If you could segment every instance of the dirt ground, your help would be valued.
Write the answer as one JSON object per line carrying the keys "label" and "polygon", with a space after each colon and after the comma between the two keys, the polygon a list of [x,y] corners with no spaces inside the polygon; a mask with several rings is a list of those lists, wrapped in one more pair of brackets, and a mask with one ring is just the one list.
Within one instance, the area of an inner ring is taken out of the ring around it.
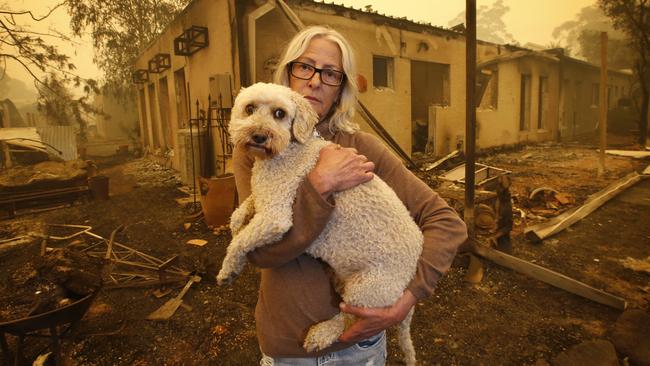
{"label": "dirt ground", "polygon": [[[188,196],[179,190],[179,179],[171,171],[144,159],[99,162],[100,171],[110,177],[110,199],[105,201],[90,200],[70,207],[0,222],[0,239],[21,235],[29,231],[54,229],[43,224],[71,224],[92,226],[92,232],[106,238],[122,223],[126,228],[116,235],[116,241],[162,260],[180,254],[178,267],[202,276],[202,281],[191,288],[184,299],[185,305],[166,321],[147,320],[146,316],[178,293],[184,282],[177,282],[172,293],[162,298],[153,296],[157,287],[122,289],[102,289],[71,340],[63,342],[67,363],[77,365],[256,365],[260,356],[255,337],[253,311],[257,295],[259,275],[250,265],[232,287],[219,288],[213,280],[230,238],[228,232],[210,230],[201,220],[185,226],[193,208],[178,205],[175,199]],[[620,311],[593,302],[485,261],[485,276],[479,285],[470,285],[463,280],[468,260],[467,255],[459,255],[449,273],[440,283],[435,295],[417,305],[412,331],[420,365],[528,365],[550,363],[557,354],[585,340],[608,339]],[[624,268],[619,260],[629,257],[641,259],[650,254],[650,180],[645,180],[611,201],[577,224],[540,244],[528,242],[521,233],[526,225],[540,220],[539,215],[524,217],[516,210],[514,234],[514,255],[554,270],[628,300],[630,308],[648,309],[650,275]],[[524,205],[532,188],[547,186],[570,195],[578,205],[588,196],[630,172],[642,170],[649,162],[614,156],[607,156],[607,174],[597,178],[598,155],[594,149],[583,145],[548,144],[526,147],[479,157],[479,162],[511,171],[514,207],[530,212]],[[0,296],[8,296],[17,272],[39,252],[39,243],[0,258]],[[39,339],[27,339],[25,355],[30,361],[47,351],[48,343]],[[388,365],[401,365],[401,356],[395,338],[390,337]],[[74,245],[82,246],[96,243],[90,237],[78,236]],[[205,239],[208,243],[202,247],[185,244],[190,239]],[[70,241],[48,241],[51,247],[64,247]],[[9,336],[10,346],[16,340]]]}

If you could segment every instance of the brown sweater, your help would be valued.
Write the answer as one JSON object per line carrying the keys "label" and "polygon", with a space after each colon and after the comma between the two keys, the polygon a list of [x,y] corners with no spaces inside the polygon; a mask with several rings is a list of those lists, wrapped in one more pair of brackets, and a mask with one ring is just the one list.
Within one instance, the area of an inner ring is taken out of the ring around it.
{"label": "brown sweater", "polygon": [[[317,353],[307,353],[302,347],[302,343],[310,326],[318,322],[329,319],[339,312],[340,297],[332,287],[325,263],[304,253],[306,249],[324,228],[334,207],[323,198],[306,179],[299,188],[293,207],[293,226],[280,241],[258,249],[248,255],[249,261],[261,269],[261,281],[258,301],[255,313],[258,341],[263,352],[270,357],[306,357],[323,355],[346,347],[350,344],[338,343]],[[349,133],[337,132],[334,136],[323,123],[316,127],[322,137],[346,147],[353,147],[375,164],[375,174],[385,181],[405,204],[424,235],[423,251],[419,261],[416,275],[407,288],[420,300],[431,294],[441,276],[449,269],[458,248],[467,238],[465,224],[440,196],[414,175],[374,136],[364,132]],[[251,194],[250,182],[253,160],[241,150],[236,148],[233,156],[235,179],[241,202]]]}

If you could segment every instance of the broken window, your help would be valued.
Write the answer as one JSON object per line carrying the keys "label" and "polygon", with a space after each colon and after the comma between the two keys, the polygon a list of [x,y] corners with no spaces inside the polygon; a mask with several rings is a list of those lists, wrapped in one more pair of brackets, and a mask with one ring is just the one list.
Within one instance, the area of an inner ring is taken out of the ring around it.
{"label": "broken window", "polygon": [[539,76],[538,95],[538,115],[537,128],[541,130],[546,128],[546,119],[548,112],[548,78],[544,76]]}
{"label": "broken window", "polygon": [[373,56],[373,86],[379,88],[384,87],[389,88],[393,88],[393,59],[388,57],[377,56]]}
{"label": "broken window", "polygon": [[520,130],[525,131],[530,129],[531,111],[531,75],[525,74],[521,74],[520,95]]}
{"label": "broken window", "polygon": [[167,77],[164,77],[159,80],[158,88],[159,101],[159,109],[161,120],[161,124],[163,135],[163,145],[166,147],[171,147],[171,139],[168,122],[169,124],[169,98]]}
{"label": "broken window", "polygon": [[149,110],[150,121],[153,138],[153,143],[151,147],[156,148],[160,147],[158,132],[158,122],[157,115],[155,97],[156,99],[155,87],[153,83],[149,83],[148,88]]}
{"label": "broken window", "polygon": [[182,68],[174,72],[175,94],[177,117],[178,119],[177,124],[178,128],[186,128],[188,121],[188,106],[186,90],[184,69]]}
{"label": "broken window", "polygon": [[490,80],[486,88],[480,104],[480,108],[486,109],[488,108],[497,110],[498,106],[498,70],[491,70]]}
{"label": "broken window", "polygon": [[146,101],[145,92],[144,88],[139,89],[139,100],[141,120],[143,125],[144,131],[142,131],[144,140],[146,146],[151,146],[152,144],[149,138],[149,126],[147,120],[147,115],[146,110],[147,106]]}

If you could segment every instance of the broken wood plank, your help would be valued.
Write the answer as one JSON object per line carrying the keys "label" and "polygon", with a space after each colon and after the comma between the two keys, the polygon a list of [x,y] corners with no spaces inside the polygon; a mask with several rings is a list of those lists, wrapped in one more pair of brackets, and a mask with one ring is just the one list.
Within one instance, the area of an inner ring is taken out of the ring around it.
{"label": "broken wood plank", "polygon": [[623,267],[639,272],[645,272],[650,274],[650,256],[644,259],[637,259],[629,257],[618,261],[624,266]]}
{"label": "broken wood plank", "polygon": [[630,157],[638,159],[642,159],[650,157],[650,152],[646,151],[626,150],[605,150],[606,154],[619,156]]}
{"label": "broken wood plank", "polygon": [[621,192],[638,182],[642,177],[638,174],[634,172],[593,195],[589,197],[582,206],[570,210],[546,222],[527,227],[524,231],[527,238],[533,241],[538,242],[563,230],[587,216],[612,198]]}
{"label": "broken wood plank", "polygon": [[644,175],[650,175],[650,166],[649,164],[642,173]]}
{"label": "broken wood plank", "polygon": [[169,300],[165,303],[159,308],[147,316],[147,320],[166,320],[170,318],[176,311],[183,301],[183,298],[193,283],[201,281],[201,277],[197,276],[192,276],[189,280],[185,286],[181,291],[176,297]]}
{"label": "broken wood plank", "polygon": [[439,166],[448,160],[459,155],[459,150],[455,150],[450,153],[444,157],[431,164],[428,165],[423,168],[424,171],[429,171]]}
{"label": "broken wood plank", "polygon": [[0,245],[0,256],[1,256],[13,250],[32,243],[34,242],[34,238],[29,236],[22,236],[3,241]]}
{"label": "broken wood plank", "polygon": [[516,257],[504,253],[481,245],[474,245],[474,253],[497,264],[536,279],[553,286],[591,300],[614,308],[620,310],[625,310],[627,304],[626,300],[598,289],[559,273]]}

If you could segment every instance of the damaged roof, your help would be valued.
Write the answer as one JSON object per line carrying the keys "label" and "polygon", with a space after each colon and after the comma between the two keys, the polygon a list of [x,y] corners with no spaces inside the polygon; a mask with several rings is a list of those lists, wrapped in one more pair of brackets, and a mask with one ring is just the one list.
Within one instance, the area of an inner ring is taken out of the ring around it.
{"label": "damaged roof", "polygon": [[18,128],[0,128],[0,141],[6,142],[8,144],[33,150],[41,151],[47,153],[47,148],[45,144],[43,144],[41,137],[38,133],[36,128],[32,127],[20,127]]}

